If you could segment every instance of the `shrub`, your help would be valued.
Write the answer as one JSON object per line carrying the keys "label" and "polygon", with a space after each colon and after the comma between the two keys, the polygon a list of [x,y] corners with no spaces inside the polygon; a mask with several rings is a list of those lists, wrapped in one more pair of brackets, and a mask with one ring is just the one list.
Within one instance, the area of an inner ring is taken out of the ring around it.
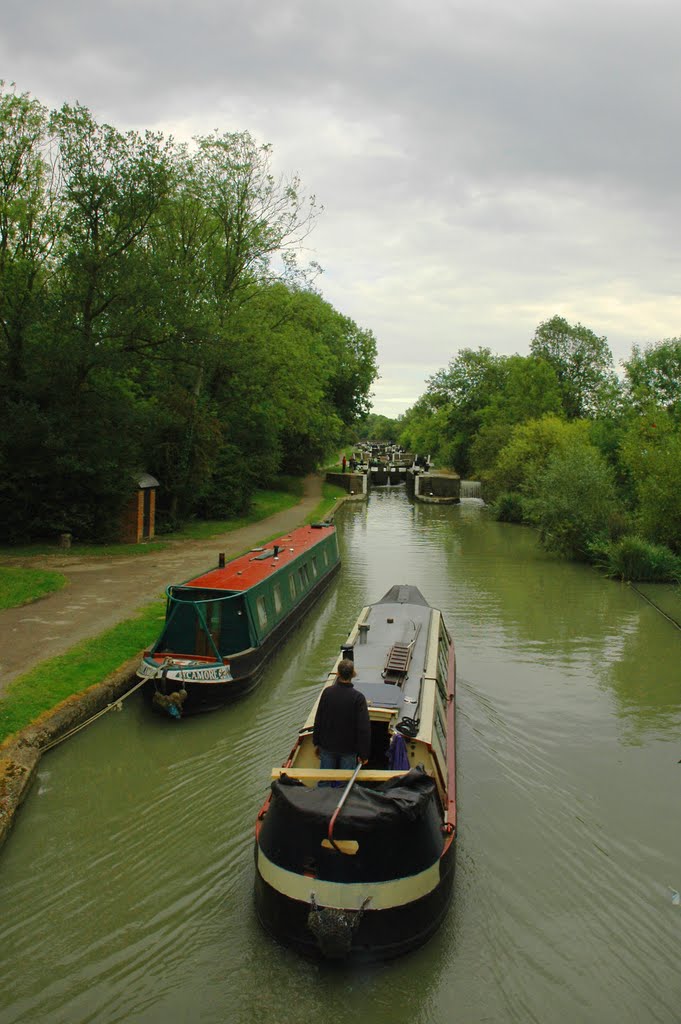
{"label": "shrub", "polygon": [[574,560],[589,560],[591,547],[598,538],[607,535],[609,521],[617,506],[613,471],[598,450],[587,443],[577,443],[567,449],[554,451],[545,468],[536,478],[531,495],[525,497],[524,506],[529,520],[539,528],[541,542],[545,548]]}
{"label": "shrub", "polygon": [[524,521],[524,514],[523,503],[521,495],[516,492],[503,492],[489,505],[493,518],[498,521],[516,523],[520,523]]}
{"label": "shrub", "polygon": [[629,535],[618,540],[599,545],[594,545],[592,552],[595,562],[608,577],[637,582],[681,582],[681,560],[666,546],[652,543],[634,535]]}

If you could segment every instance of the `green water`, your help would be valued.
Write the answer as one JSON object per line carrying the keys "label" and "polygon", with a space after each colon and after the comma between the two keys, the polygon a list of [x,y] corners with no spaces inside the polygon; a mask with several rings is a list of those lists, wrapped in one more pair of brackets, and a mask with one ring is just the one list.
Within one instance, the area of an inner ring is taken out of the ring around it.
{"label": "green water", "polygon": [[[681,905],[674,905],[672,889],[681,891],[681,686],[681,632],[631,589],[542,554],[531,531],[490,522],[478,502],[444,507],[410,505],[402,488],[373,491],[368,505],[347,505],[337,518],[344,568],[254,693],[227,711],[178,723],[150,716],[137,698],[43,758],[36,784],[0,857],[0,1024],[79,1024],[83,1022],[284,1024],[297,1019],[335,1024],[437,1024],[485,1022],[631,1024],[681,1021]],[[414,583],[444,615],[457,647],[459,840],[455,892],[444,925],[429,945],[399,961],[351,972],[308,963],[262,934],[252,909],[254,819],[268,786],[270,768],[284,759],[318,687],[360,608],[396,583]]]}

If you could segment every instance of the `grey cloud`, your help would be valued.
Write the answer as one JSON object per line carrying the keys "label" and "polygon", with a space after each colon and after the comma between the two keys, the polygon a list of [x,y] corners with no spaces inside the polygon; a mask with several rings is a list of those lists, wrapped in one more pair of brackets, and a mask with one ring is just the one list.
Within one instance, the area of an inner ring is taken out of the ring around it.
{"label": "grey cloud", "polygon": [[262,0],[258,4],[140,0],[136,3],[29,0],[4,12],[0,38],[0,63],[6,76],[51,106],[77,99],[117,126],[160,127],[186,137],[209,130],[248,130],[273,145],[279,169],[298,172],[327,208],[310,243],[327,271],[320,284],[327,298],[378,335],[383,365],[379,392],[386,407],[418,397],[425,376],[448,361],[460,345],[488,344],[498,351],[526,351],[536,323],[558,311],[607,335],[618,358],[628,355],[633,342],[679,333],[677,222],[681,201],[678,179],[681,72],[676,52],[681,26],[681,7],[669,0],[596,0],[566,4],[557,0],[478,1],[348,0],[342,5],[308,0]]}

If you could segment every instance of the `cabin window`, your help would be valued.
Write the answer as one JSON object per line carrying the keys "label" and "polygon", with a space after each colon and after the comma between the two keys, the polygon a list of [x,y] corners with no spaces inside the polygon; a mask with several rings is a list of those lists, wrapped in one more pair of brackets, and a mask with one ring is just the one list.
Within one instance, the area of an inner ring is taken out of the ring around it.
{"label": "cabin window", "polygon": [[309,585],[309,574],[308,570],[307,565],[302,565],[299,570],[299,576],[301,584],[303,588]]}
{"label": "cabin window", "polygon": [[318,574],[317,559],[314,555],[311,561],[312,571],[314,577],[317,577]]}
{"label": "cabin window", "polygon": [[323,551],[323,555],[324,561],[325,566],[328,566],[328,553],[325,548],[325,550]]}
{"label": "cabin window", "polygon": [[257,597],[256,603],[258,618],[260,626],[264,628],[267,624],[268,619],[267,617],[267,613],[264,596]]}
{"label": "cabin window", "polygon": [[281,590],[279,585],[275,585],[273,591],[274,603],[275,611],[278,615],[282,609],[282,601]]}
{"label": "cabin window", "polygon": [[292,600],[296,598],[296,584],[294,575],[292,574],[289,578],[289,588]]}

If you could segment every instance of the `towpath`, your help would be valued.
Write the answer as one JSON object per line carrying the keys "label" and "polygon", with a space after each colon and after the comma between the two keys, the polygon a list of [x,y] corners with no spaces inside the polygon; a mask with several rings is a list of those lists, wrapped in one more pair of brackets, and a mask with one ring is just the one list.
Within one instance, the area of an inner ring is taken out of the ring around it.
{"label": "towpath", "polygon": [[272,536],[285,533],[302,524],[318,504],[322,495],[322,477],[312,475],[305,479],[303,498],[297,505],[249,525],[204,541],[171,542],[168,548],[152,554],[121,558],[91,558],[75,561],[62,557],[50,557],[44,566],[62,572],[68,579],[67,587],[29,605],[0,611],[0,696],[7,682],[43,661],[63,653],[75,644],[99,634],[134,615],[136,610],[161,596],[169,583],[185,580],[217,562],[220,551],[230,558]]}

